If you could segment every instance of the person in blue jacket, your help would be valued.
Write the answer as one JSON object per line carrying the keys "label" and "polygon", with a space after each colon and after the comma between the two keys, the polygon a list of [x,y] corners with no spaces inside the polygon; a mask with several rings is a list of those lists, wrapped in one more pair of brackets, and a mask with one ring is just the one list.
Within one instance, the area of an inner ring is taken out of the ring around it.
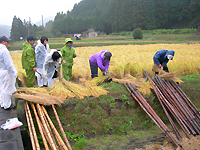
{"label": "person in blue jacket", "polygon": [[[162,50],[157,51],[154,56],[153,58],[154,62],[154,64],[155,64],[160,67],[163,71],[169,72],[167,65],[168,61],[173,59],[173,58],[175,54],[176,53],[172,50],[160,49]],[[157,74],[158,74],[158,72],[154,72]]]}

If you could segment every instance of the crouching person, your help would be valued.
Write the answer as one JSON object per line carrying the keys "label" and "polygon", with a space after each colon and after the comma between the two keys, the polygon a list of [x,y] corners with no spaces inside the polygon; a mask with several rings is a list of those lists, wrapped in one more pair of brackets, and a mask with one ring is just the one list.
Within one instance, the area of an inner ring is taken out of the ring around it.
{"label": "crouching person", "polygon": [[112,56],[111,52],[104,50],[102,51],[94,54],[90,57],[89,61],[91,72],[91,78],[98,77],[98,66],[103,73],[103,75],[104,75],[108,74],[108,70],[110,62],[110,60]]}
{"label": "crouching person", "polygon": [[58,77],[57,76],[58,68],[61,63],[61,53],[54,49],[53,48],[49,54],[48,53],[45,59],[45,61],[43,67],[43,77],[44,75],[47,81],[47,86],[49,87],[53,85],[54,83],[54,79]]}
{"label": "crouching person", "polygon": [[154,64],[154,66],[152,70],[155,71],[155,74],[158,74],[157,70],[154,68],[158,67],[162,70],[166,72],[169,72],[167,64],[169,60],[172,60],[174,56],[175,52],[172,50],[168,50],[162,49],[158,51],[157,51],[154,56],[153,58]]}

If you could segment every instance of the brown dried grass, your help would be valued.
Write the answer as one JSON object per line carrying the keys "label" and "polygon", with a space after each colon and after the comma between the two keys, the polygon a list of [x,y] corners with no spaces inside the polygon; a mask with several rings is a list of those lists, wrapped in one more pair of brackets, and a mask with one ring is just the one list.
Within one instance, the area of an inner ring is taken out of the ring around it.
{"label": "brown dried grass", "polygon": [[14,98],[18,98],[26,100],[31,102],[40,104],[45,105],[50,105],[54,104],[61,105],[61,103],[62,103],[67,99],[62,99],[58,97],[52,96],[51,95],[40,92],[37,92],[33,90],[26,88],[18,90],[14,95]]}

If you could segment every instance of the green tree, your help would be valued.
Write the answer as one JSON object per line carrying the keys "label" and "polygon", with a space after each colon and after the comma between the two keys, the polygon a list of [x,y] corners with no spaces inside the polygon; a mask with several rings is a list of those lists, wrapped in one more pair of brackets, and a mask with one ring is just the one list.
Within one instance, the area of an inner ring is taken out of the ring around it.
{"label": "green tree", "polygon": [[140,28],[136,28],[133,33],[133,38],[136,39],[142,39],[143,37],[142,30]]}
{"label": "green tree", "polygon": [[59,31],[56,32],[56,37],[62,37],[62,33]]}
{"label": "green tree", "polygon": [[11,33],[10,36],[12,41],[19,41],[20,39],[20,37],[26,38],[27,37],[26,30],[27,30],[25,25],[23,23],[20,18],[18,18],[15,16],[14,16],[11,29]]}

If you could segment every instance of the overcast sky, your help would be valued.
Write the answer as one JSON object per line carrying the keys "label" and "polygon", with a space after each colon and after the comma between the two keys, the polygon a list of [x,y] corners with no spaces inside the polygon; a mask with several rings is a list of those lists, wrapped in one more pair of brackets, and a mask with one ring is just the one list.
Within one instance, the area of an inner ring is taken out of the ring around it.
{"label": "overcast sky", "polygon": [[55,16],[57,12],[62,12],[62,10],[65,14],[67,11],[72,9],[75,3],[78,3],[83,0],[49,0],[51,1],[43,0],[6,0],[8,1],[4,1],[1,3],[0,14],[0,24],[8,25],[11,26],[14,15],[15,15],[23,21],[25,18],[28,22],[30,16],[32,24],[33,23],[35,23],[41,20],[42,16],[41,18],[42,14],[44,18],[46,18],[50,16]]}

